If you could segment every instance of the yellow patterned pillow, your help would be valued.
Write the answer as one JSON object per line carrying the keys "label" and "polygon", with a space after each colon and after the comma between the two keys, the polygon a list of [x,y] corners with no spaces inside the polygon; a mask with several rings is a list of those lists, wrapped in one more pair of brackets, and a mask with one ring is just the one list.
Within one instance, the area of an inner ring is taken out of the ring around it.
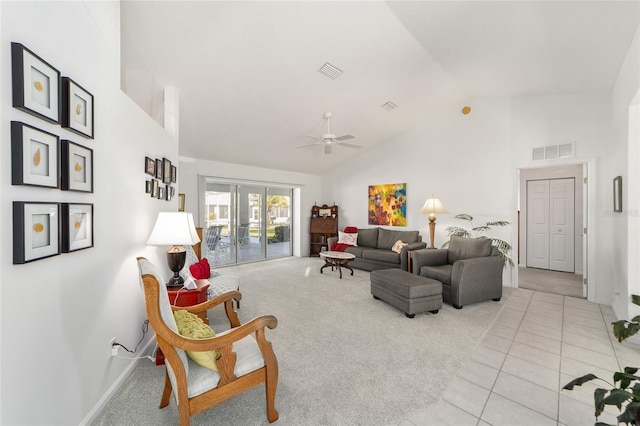
{"label": "yellow patterned pillow", "polygon": [[[186,337],[197,339],[204,339],[216,336],[214,331],[198,316],[185,310],[178,310],[174,312],[174,316],[178,329],[179,334]],[[215,362],[220,356],[218,350],[203,352],[186,351],[188,356],[196,363],[211,370],[218,371]]]}
{"label": "yellow patterned pillow", "polygon": [[400,254],[404,246],[408,245],[408,243],[405,243],[400,240],[397,240],[394,244],[391,250],[399,254]]}

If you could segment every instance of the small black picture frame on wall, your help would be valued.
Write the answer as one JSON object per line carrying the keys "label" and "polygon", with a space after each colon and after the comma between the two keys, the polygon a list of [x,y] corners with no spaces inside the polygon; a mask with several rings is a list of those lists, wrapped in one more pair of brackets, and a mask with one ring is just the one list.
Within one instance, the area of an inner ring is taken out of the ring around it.
{"label": "small black picture frame on wall", "polygon": [[163,161],[163,177],[162,181],[163,183],[168,185],[171,183],[172,175],[172,168],[171,161],[166,158],[163,158],[162,163]]}
{"label": "small black picture frame on wall", "polygon": [[17,121],[11,121],[11,168],[13,185],[27,185],[54,188],[59,188],[58,172],[59,146],[59,137],[55,135]]}
{"label": "small black picture frame on wall", "polygon": [[93,150],[83,146],[67,140],[61,140],[61,168],[62,172],[61,181],[61,189],[66,190],[93,193]]}
{"label": "small black picture frame on wall", "polygon": [[12,90],[13,106],[37,117],[53,123],[60,123],[61,98],[60,94],[61,78],[58,70],[20,43],[12,42],[11,47],[12,71]]}
{"label": "small black picture frame on wall", "polygon": [[60,203],[14,201],[13,206],[13,264],[22,264],[60,254]]}
{"label": "small black picture frame on wall", "polygon": [[163,160],[159,159],[155,159],[155,176],[157,180],[163,181]]}
{"label": "small black picture frame on wall", "polygon": [[61,203],[61,210],[62,236],[62,252],[67,253],[88,248],[93,247],[93,204],[81,203]]}
{"label": "small black picture frame on wall", "polygon": [[62,127],[63,127],[85,137],[92,139],[94,138],[94,99],[92,94],[87,91],[69,77],[62,77]]}
{"label": "small black picture frame on wall", "polygon": [[623,212],[622,195],[622,176],[616,176],[613,181],[613,212]]}
{"label": "small black picture frame on wall", "polygon": [[147,174],[155,177],[155,169],[156,171],[155,164],[155,160],[149,157],[145,157],[145,173]]}

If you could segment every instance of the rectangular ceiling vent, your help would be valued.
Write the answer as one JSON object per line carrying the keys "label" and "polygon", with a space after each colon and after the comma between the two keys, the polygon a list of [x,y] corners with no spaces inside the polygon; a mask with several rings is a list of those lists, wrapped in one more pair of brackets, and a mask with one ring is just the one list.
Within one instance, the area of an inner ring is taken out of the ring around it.
{"label": "rectangular ceiling vent", "polygon": [[394,103],[390,101],[389,101],[382,105],[381,104],[381,108],[388,112],[389,112],[397,108],[397,105]]}
{"label": "rectangular ceiling vent", "polygon": [[343,72],[342,70],[335,66],[327,62],[318,69],[319,72],[332,79],[335,79],[339,77]]}
{"label": "rectangular ceiling vent", "polygon": [[575,147],[575,141],[570,143],[533,148],[532,151],[532,159],[535,160],[555,159],[562,158],[570,158],[575,157],[574,149]]}

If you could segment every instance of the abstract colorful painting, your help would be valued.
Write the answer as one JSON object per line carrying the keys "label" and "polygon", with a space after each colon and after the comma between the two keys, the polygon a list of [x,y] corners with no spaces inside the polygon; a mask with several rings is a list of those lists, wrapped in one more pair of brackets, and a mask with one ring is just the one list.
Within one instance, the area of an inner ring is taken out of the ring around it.
{"label": "abstract colorful painting", "polygon": [[369,186],[368,199],[368,225],[406,226],[406,183],[399,184],[393,184],[375,185]]}

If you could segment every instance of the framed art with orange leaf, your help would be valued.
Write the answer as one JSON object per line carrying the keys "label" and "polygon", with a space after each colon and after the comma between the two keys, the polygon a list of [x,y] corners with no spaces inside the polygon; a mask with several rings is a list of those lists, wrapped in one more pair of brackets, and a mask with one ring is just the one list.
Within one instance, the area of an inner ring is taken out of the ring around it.
{"label": "framed art with orange leaf", "polygon": [[62,127],[63,127],[85,137],[92,139],[94,138],[94,99],[92,94],[87,91],[69,77],[62,77]]}
{"label": "framed art with orange leaf", "polygon": [[373,225],[402,226],[406,226],[406,183],[400,183],[396,184],[391,184],[375,185],[369,186],[368,197],[368,224]]}
{"label": "framed art with orange leaf", "polygon": [[12,94],[13,106],[37,117],[55,123],[60,123],[60,72],[22,44],[11,42],[12,75]]}
{"label": "framed art with orange leaf", "polygon": [[61,182],[61,189],[65,190],[85,192],[93,192],[93,150],[67,140],[61,140],[61,167],[62,171]]}
{"label": "framed art with orange leaf", "polygon": [[55,188],[59,188],[58,175],[59,141],[59,137],[55,135],[17,121],[11,121],[11,131],[12,185],[28,185]]}
{"label": "framed art with orange leaf", "polygon": [[60,254],[60,203],[15,201],[13,205],[13,264],[22,264]]}
{"label": "framed art with orange leaf", "polygon": [[77,203],[61,203],[61,237],[62,252],[65,253],[88,248],[93,247],[93,204]]}

